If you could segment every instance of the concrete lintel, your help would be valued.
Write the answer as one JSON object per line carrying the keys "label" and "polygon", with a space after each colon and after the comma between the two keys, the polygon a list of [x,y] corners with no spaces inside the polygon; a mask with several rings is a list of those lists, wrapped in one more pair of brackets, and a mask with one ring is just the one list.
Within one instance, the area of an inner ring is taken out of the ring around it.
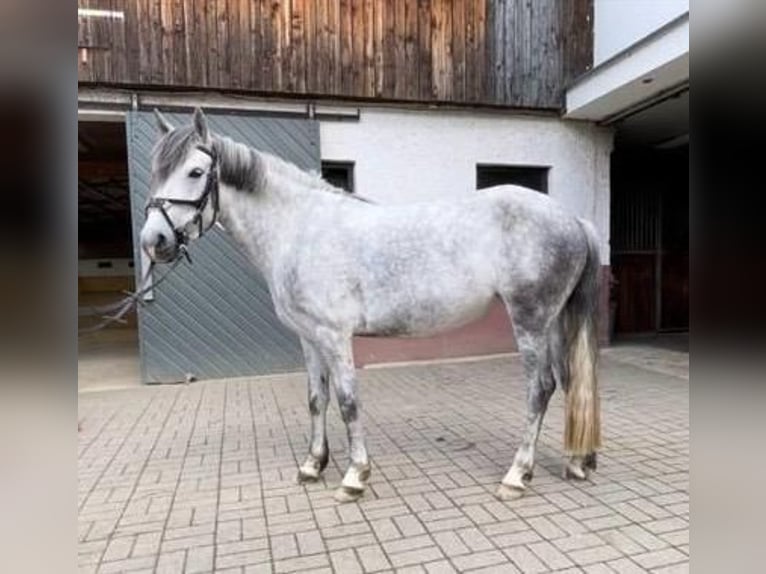
{"label": "concrete lintel", "polygon": [[566,107],[565,118],[595,121],[603,121],[644,101],[649,100],[677,86],[689,83],[689,18],[687,13],[603,63],[576,80],[566,91]]}

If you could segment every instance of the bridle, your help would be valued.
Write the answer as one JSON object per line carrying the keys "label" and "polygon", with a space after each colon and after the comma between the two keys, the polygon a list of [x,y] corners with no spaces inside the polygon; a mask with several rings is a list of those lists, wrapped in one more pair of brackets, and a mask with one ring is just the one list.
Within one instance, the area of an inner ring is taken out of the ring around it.
{"label": "bridle", "polygon": [[[219,211],[219,165],[218,156],[214,148],[209,148],[200,144],[195,148],[211,157],[212,161],[203,192],[197,199],[190,199],[155,197],[150,198],[145,207],[145,215],[148,216],[150,209],[158,209],[174,233],[176,244],[180,247],[180,252],[189,257],[186,248],[188,238],[185,228],[191,223],[197,224],[200,237],[216,223]],[[193,207],[196,211],[191,220],[180,229],[176,229],[166,210],[167,205],[181,205]],[[203,214],[209,202],[212,206],[213,216],[209,224],[203,227]]]}

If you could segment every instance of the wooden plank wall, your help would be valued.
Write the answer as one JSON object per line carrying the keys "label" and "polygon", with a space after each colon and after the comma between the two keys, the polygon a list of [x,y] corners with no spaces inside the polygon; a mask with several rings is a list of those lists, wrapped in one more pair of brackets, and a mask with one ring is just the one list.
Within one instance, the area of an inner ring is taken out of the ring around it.
{"label": "wooden plank wall", "polygon": [[592,22],[593,0],[95,0],[79,0],[78,7],[123,12],[124,17],[79,18],[78,58],[80,83],[251,91],[259,93],[463,104],[481,104],[535,108],[560,108],[564,84],[590,67],[592,60]]}

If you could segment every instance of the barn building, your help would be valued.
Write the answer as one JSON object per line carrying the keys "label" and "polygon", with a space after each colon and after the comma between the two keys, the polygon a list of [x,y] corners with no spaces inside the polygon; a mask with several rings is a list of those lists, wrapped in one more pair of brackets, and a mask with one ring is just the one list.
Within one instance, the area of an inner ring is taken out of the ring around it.
{"label": "barn building", "polygon": [[[92,306],[115,300],[123,290],[134,288],[146,264],[136,244],[148,188],[149,154],[157,136],[151,111],[159,107],[174,123],[186,122],[194,106],[204,107],[215,130],[321,173],[331,182],[386,205],[462,196],[502,183],[517,183],[551,195],[598,227],[605,286],[616,279],[603,295],[602,340],[625,334],[688,329],[688,1],[646,2],[638,0],[399,0],[379,3],[368,0],[82,0],[78,1],[79,127],[79,292],[81,326],[93,324]],[[193,266],[181,265],[125,322],[80,339],[80,378],[125,377],[146,383],[268,374],[302,369],[299,341],[278,323],[263,280],[226,236],[217,230],[192,246]],[[354,350],[358,365],[513,352],[513,331],[499,302],[480,321],[444,335],[426,339],[357,339]]]}

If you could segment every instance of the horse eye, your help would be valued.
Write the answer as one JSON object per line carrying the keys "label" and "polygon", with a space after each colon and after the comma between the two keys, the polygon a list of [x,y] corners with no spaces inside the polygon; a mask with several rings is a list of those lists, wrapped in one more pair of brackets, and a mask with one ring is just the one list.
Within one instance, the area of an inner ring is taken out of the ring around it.
{"label": "horse eye", "polygon": [[189,177],[194,178],[200,178],[203,174],[204,173],[202,169],[198,168],[195,168],[189,172]]}

